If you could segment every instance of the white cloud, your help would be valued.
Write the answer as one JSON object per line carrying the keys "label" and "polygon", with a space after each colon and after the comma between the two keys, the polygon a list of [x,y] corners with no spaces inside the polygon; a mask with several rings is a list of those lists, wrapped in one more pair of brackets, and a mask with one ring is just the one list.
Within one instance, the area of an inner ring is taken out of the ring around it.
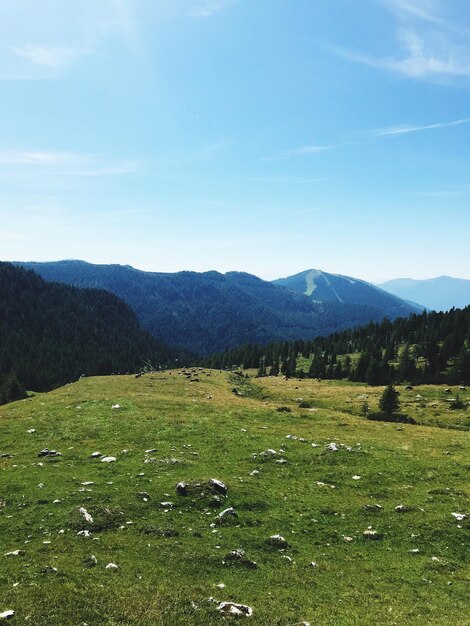
{"label": "white cloud", "polygon": [[404,125],[375,130],[374,134],[377,136],[393,136],[435,129],[439,129],[452,127],[470,123],[470,117],[449,122],[442,122],[431,124],[410,126],[412,125]]}
{"label": "white cloud", "polygon": [[334,47],[333,51],[349,60],[410,78],[438,80],[460,77],[470,77],[470,29],[463,20],[459,22],[456,16],[445,10],[449,5],[437,0],[376,0],[398,21],[395,28],[396,50],[390,56],[380,57],[370,54]]}
{"label": "white cloud", "polygon": [[229,7],[235,4],[238,0],[205,0],[207,1],[199,3],[192,11],[188,14],[193,17],[208,17]]}
{"label": "white cloud", "polygon": [[0,156],[0,165],[4,168],[19,168],[31,171],[39,171],[54,174],[59,173],[63,176],[73,176],[92,177],[121,175],[135,173],[139,168],[139,163],[135,161],[110,162],[98,155],[70,152],[48,151],[1,151]]}
{"label": "white cloud", "polygon": [[261,160],[268,161],[286,159],[294,157],[310,155],[317,154],[325,152],[332,150],[336,148],[336,146],[330,145],[307,145],[303,146],[300,146],[296,148],[287,150],[278,154],[273,156],[265,157]]}
{"label": "white cloud", "polygon": [[41,66],[58,69],[62,69],[69,65],[87,52],[74,48],[46,46],[40,45],[27,44],[27,45],[20,47],[9,46],[9,50],[16,55],[26,59],[36,65]]}

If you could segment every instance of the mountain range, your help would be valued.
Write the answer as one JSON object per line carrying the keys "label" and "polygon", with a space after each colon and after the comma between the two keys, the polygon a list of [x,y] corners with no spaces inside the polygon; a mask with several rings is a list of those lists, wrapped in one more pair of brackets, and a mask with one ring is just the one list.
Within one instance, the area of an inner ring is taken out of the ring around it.
{"label": "mountain range", "polygon": [[201,355],[206,355],[248,343],[264,344],[268,342],[310,338],[361,325],[367,322],[406,316],[421,310],[374,286],[359,280],[310,270],[302,274],[270,283],[247,273],[231,272],[223,274],[214,271],[201,273],[187,271],[175,273],[143,272],[126,265],[97,265],[75,260],[45,263],[18,263],[24,267],[33,270],[46,280],[66,283],[78,287],[99,288],[112,292],[127,303],[134,311],[142,326],[152,335],[166,344]]}
{"label": "mountain range", "polygon": [[463,308],[470,304],[470,280],[464,279],[454,278],[446,276],[442,276],[424,280],[416,280],[408,278],[403,278],[391,280],[378,285],[383,289],[403,299],[421,303],[429,310],[444,311],[451,309],[452,307]]}

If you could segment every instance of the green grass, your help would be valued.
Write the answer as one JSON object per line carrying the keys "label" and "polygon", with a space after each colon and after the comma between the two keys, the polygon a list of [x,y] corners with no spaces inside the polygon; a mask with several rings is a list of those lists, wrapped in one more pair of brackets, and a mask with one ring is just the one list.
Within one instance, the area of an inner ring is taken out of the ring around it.
{"label": "green grass", "polygon": [[[470,513],[468,479],[470,466],[469,411],[450,411],[442,388],[428,386],[401,393],[402,410],[424,425],[412,426],[367,421],[360,416],[364,393],[374,411],[381,389],[332,381],[257,379],[236,382],[230,373],[200,374],[198,384],[167,372],[157,375],[92,378],[0,408],[0,453],[15,456],[0,459],[0,611],[16,610],[12,623],[42,625],[218,625],[233,621],[219,615],[209,597],[249,604],[255,613],[247,621],[254,625],[285,626],[307,620],[312,624],[469,625],[469,518],[460,523],[450,513]],[[179,480],[206,480],[212,476],[226,482],[229,494],[223,506],[233,506],[239,514],[236,520],[212,527],[219,509],[210,508],[210,496],[184,499],[174,491]],[[102,516],[90,539],[77,536],[78,507]],[[259,568],[222,564],[225,554],[240,547]],[[278,532],[290,542],[285,553],[269,547],[265,540]],[[286,465],[252,456],[269,448],[278,450]],[[95,450],[118,457],[111,465],[89,457]],[[383,535],[379,541],[364,540],[362,533],[370,525]],[[44,447],[61,451],[59,458],[37,458],[37,454]],[[333,440],[354,450],[327,451],[325,445]],[[83,561],[93,553],[99,564],[89,569]],[[23,557],[4,557],[5,553],[18,549],[26,551]],[[298,409],[299,397],[318,410]],[[115,574],[104,570],[109,561],[120,566]],[[379,503],[380,511],[366,510],[364,505]],[[164,510],[161,501],[173,501],[175,508]],[[408,512],[394,512],[398,504],[406,505]],[[48,565],[57,568],[57,574],[42,571]],[[145,503],[138,492],[147,492],[151,499]],[[278,406],[288,406],[292,412],[277,412]],[[236,385],[244,395],[238,396],[231,391]],[[108,518],[103,506],[113,512]]]}

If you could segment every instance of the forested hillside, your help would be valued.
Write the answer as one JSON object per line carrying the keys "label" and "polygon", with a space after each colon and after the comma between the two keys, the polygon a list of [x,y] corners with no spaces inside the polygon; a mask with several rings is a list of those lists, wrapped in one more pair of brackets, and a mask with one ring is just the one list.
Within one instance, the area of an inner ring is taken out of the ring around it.
{"label": "forested hillside", "polygon": [[311,269],[286,278],[277,279],[272,283],[284,286],[296,292],[304,294],[314,301],[325,302],[340,302],[344,304],[360,304],[379,307],[384,311],[384,315],[389,319],[394,319],[398,317],[404,317],[413,313],[419,313],[425,310],[423,306],[408,302],[372,284],[362,280],[346,276],[324,272],[320,270]]}
{"label": "forested hillside", "polygon": [[[163,273],[139,271],[129,266],[113,265],[95,265],[79,261],[62,261],[51,263],[22,263],[26,267],[32,269],[45,279],[63,282],[81,287],[94,287],[108,290],[124,300],[136,313],[140,322],[152,335],[168,344],[202,355],[206,355],[248,343],[264,344],[271,341],[307,339],[352,327],[372,321],[380,321],[389,314],[393,318],[413,311],[408,307],[391,311],[379,305],[334,301],[316,302],[303,295],[245,273],[233,272],[222,274],[214,271],[201,273],[193,272]],[[392,300],[398,300],[391,296],[386,296]]]}
{"label": "forested hillside", "polygon": [[455,309],[445,313],[432,312],[380,323],[371,323],[365,326],[306,341],[272,343],[266,346],[250,345],[213,356],[206,363],[213,367],[231,367],[236,365],[248,368],[258,367],[260,375],[283,373],[289,376],[296,375],[332,379],[348,379],[352,381],[362,381],[372,384],[385,384],[390,382],[470,384],[470,307]]}
{"label": "forested hillside", "polygon": [[47,283],[34,273],[7,263],[0,263],[0,402],[17,398],[24,394],[24,388],[37,391],[46,390],[77,379],[81,374],[96,375],[132,371],[141,367],[147,359],[156,365],[166,363],[174,357],[174,353],[141,329],[134,314],[126,304],[108,292],[92,289],[80,289],[56,283]]}

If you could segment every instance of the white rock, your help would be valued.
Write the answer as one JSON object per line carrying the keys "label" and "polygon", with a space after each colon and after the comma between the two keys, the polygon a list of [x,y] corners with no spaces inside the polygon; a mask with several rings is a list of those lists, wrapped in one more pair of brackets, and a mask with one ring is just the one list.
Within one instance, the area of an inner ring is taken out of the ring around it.
{"label": "white rock", "polygon": [[222,602],[217,606],[217,610],[221,613],[225,615],[238,616],[252,616],[253,612],[252,608],[246,605],[239,604],[231,602]]}
{"label": "white rock", "polygon": [[326,446],[328,450],[335,452],[339,450],[339,449],[336,443],[332,442]]}
{"label": "white rock", "polygon": [[361,478],[362,477],[358,475],[355,475],[351,477],[353,478],[351,479],[356,480],[360,480]]}
{"label": "white rock", "polygon": [[110,563],[106,565],[105,569],[111,572],[115,572],[118,570],[118,566],[117,565],[113,563]]}
{"label": "white rock", "polygon": [[463,513],[452,512],[451,515],[458,521],[463,521],[465,518],[466,520],[467,515]]}
{"label": "white rock", "polygon": [[32,428],[30,429],[29,430],[28,428],[27,433],[31,434],[37,431],[35,430],[37,429]]}
{"label": "white rock", "polygon": [[8,619],[14,616],[15,615],[15,611],[11,610],[7,610],[0,613],[0,619]]}
{"label": "white rock", "polygon": [[112,405],[112,409],[119,409],[122,407],[118,404],[114,404],[116,405]]}
{"label": "white rock", "polygon": [[237,517],[238,515],[234,508],[233,507],[229,507],[221,512],[218,516],[219,519],[223,519],[229,517]]}
{"label": "white rock", "polygon": [[259,471],[255,469],[255,471],[254,469],[251,473],[250,471],[250,476],[254,476],[259,475],[260,472]]}
{"label": "white rock", "polygon": [[82,536],[86,538],[92,537],[90,531],[86,530],[80,530],[82,531],[78,531],[77,534],[78,536]]}
{"label": "white rock", "polygon": [[100,457],[102,456],[101,452],[97,451],[93,452],[90,456],[91,458],[95,458]]}
{"label": "white rock", "polygon": [[18,549],[7,553],[6,552],[4,556],[24,556],[25,552],[23,550]]}
{"label": "white rock", "polygon": [[114,462],[118,459],[117,458],[113,456],[106,456],[101,459],[101,462],[109,463]]}
{"label": "white rock", "polygon": [[83,507],[79,507],[79,512],[85,520],[85,521],[89,523],[93,523],[93,518],[89,512]]}
{"label": "white rock", "polygon": [[92,481],[86,481],[81,483],[82,486],[89,486],[94,484],[94,482]]}

